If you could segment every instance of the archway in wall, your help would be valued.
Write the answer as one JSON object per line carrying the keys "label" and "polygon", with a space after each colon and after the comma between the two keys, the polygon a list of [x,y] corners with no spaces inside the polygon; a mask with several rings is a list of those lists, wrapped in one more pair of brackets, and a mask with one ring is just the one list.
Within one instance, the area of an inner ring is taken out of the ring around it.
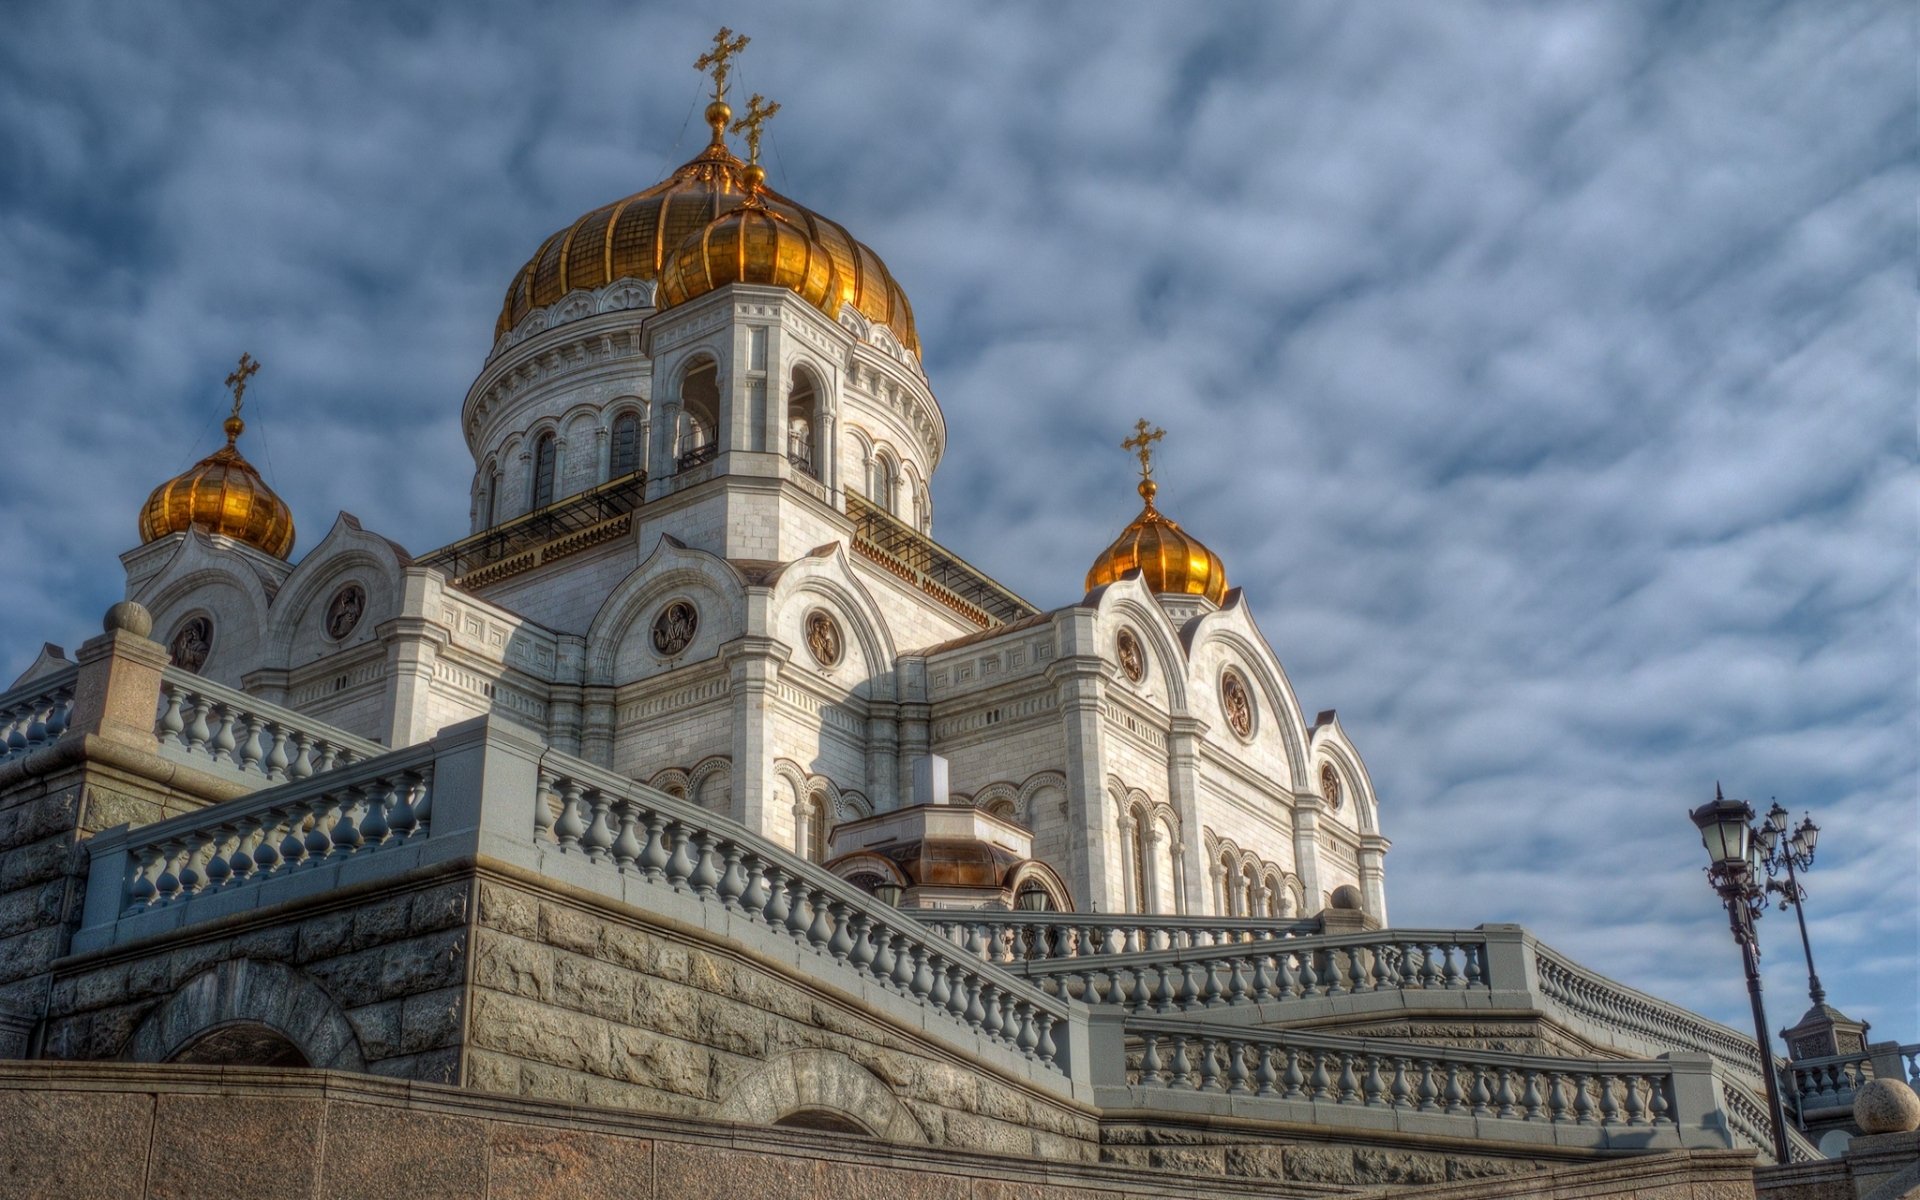
{"label": "archway in wall", "polygon": [[803,368],[795,367],[791,377],[786,419],[787,442],[786,451],[789,461],[799,469],[817,478],[821,476],[822,466],[818,452],[820,421],[820,397],[811,375]]}
{"label": "archway in wall", "polygon": [[255,1022],[239,1022],[210,1030],[190,1041],[170,1058],[170,1062],[199,1065],[281,1067],[307,1067],[312,1065],[303,1051],[284,1033],[267,1025]]}
{"label": "archway in wall", "polygon": [[795,1110],[772,1121],[772,1127],[820,1131],[874,1138],[874,1132],[846,1114],[819,1108],[806,1107]]}
{"label": "archway in wall", "polygon": [[717,366],[709,359],[690,368],[681,379],[681,426],[678,450],[682,465],[694,465],[688,460],[703,461],[717,450],[719,396]]}

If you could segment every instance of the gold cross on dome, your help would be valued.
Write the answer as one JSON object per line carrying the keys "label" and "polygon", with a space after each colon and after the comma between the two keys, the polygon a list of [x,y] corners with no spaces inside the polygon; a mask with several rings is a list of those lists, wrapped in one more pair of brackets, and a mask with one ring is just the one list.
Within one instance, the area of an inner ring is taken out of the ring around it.
{"label": "gold cross on dome", "polygon": [[764,126],[768,120],[780,111],[781,106],[778,102],[766,103],[764,97],[756,93],[750,97],[746,115],[732,124],[731,131],[737,135],[744,132],[749,150],[749,162],[757,165],[759,158],[760,142]]}
{"label": "gold cross on dome", "polygon": [[226,377],[225,383],[234,394],[232,414],[237,416],[241,409],[243,395],[249,379],[260,369],[260,364],[251,358],[250,353],[243,353],[235,370]]}
{"label": "gold cross on dome", "polygon": [[1148,479],[1152,473],[1151,458],[1153,444],[1165,436],[1165,429],[1151,428],[1145,419],[1141,419],[1136,422],[1135,435],[1121,442],[1121,448],[1137,452],[1140,461],[1141,479]]}
{"label": "gold cross on dome", "polygon": [[719,102],[725,99],[728,75],[730,71],[729,59],[744,49],[751,39],[745,35],[735,36],[730,28],[722,26],[714,36],[714,47],[699,58],[694,65],[696,70],[711,73],[714,81],[714,101]]}

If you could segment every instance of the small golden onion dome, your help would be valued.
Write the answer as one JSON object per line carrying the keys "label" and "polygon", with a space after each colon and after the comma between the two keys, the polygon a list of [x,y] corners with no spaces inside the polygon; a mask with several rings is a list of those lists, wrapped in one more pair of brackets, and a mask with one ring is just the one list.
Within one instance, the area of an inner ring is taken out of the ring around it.
{"label": "small golden onion dome", "polygon": [[[554,304],[575,289],[596,289],[622,278],[657,280],[668,257],[685,241],[717,217],[742,206],[752,190],[744,178],[748,166],[725,147],[723,134],[732,110],[721,101],[708,105],[707,120],[714,131],[712,141],[699,155],[650,188],[591,211],[547,238],[518,272],[508,290],[496,326],[496,338],[509,331],[532,310]],[[917,357],[920,345],[907,296],[877,254],[851,236],[844,227],[768,189],[760,193],[767,209],[787,220],[825,248],[838,275],[839,298],[822,308],[836,318],[842,303],[849,303],[868,320],[888,327],[900,344]]]}
{"label": "small golden onion dome", "polygon": [[1141,570],[1145,584],[1155,593],[1183,593],[1203,596],[1217,604],[1222,601],[1228,587],[1223,562],[1219,556],[1156,509],[1153,502],[1158,486],[1150,479],[1143,479],[1137,488],[1145,503],[1142,511],[1097,558],[1086,576],[1086,590],[1116,581],[1133,569]]}
{"label": "small golden onion dome", "polygon": [[139,516],[139,533],[143,545],[194,526],[241,541],[275,557],[286,560],[295,542],[295,528],[289,508],[265,483],[256,469],[240,455],[235,444],[245,424],[236,414],[226,419],[227,445],[152,491]]}
{"label": "small golden onion dome", "polygon": [[838,315],[841,290],[839,276],[829,249],[797,225],[759,203],[757,199],[716,217],[673,252],[660,271],[656,304],[661,309],[673,307],[732,283],[760,284],[787,288],[830,316]]}

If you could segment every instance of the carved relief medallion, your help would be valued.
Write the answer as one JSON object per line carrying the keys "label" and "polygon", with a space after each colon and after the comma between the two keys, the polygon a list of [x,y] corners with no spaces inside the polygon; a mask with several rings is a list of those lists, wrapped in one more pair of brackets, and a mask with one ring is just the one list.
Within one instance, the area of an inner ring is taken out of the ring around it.
{"label": "carved relief medallion", "polygon": [[1332,764],[1326,764],[1321,767],[1320,778],[1320,786],[1322,794],[1331,809],[1337,811],[1342,805],[1342,790],[1339,776]]}
{"label": "carved relief medallion", "polygon": [[822,666],[830,667],[839,663],[843,650],[843,639],[838,624],[830,614],[822,610],[814,610],[805,617],[804,628],[806,644],[814,659]]}
{"label": "carved relief medallion", "polygon": [[1145,674],[1145,665],[1143,651],[1134,633],[1129,629],[1122,628],[1116,637],[1116,653],[1119,664],[1128,679],[1135,683],[1141,682]]}
{"label": "carved relief medallion", "polygon": [[327,608],[325,619],[326,636],[335,641],[344,640],[354,631],[365,611],[367,600],[365,590],[357,583],[348,583],[335,593]]}
{"label": "carved relief medallion", "polygon": [[174,664],[184,670],[196,674],[200,672],[210,654],[213,634],[213,627],[209,616],[199,615],[188,619],[178,627],[169,644],[170,653]]}
{"label": "carved relief medallion", "polygon": [[651,639],[654,650],[664,656],[670,657],[680,654],[691,644],[698,627],[698,612],[689,601],[675,600],[664,606],[656,616],[652,626]]}
{"label": "carved relief medallion", "polygon": [[1229,726],[1236,735],[1244,739],[1252,737],[1254,722],[1253,701],[1246,683],[1237,671],[1230,670],[1222,674],[1220,687],[1222,708]]}

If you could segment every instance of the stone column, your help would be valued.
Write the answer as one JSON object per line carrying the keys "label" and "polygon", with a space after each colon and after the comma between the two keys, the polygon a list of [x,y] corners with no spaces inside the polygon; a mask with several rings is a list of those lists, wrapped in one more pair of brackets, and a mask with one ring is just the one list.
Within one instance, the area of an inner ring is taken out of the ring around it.
{"label": "stone column", "polygon": [[931,705],[922,701],[905,701],[896,706],[899,712],[896,787],[902,807],[929,802],[928,798],[917,795],[913,785],[913,764],[930,752],[930,719]]}
{"label": "stone column", "polygon": [[1072,654],[1060,656],[1048,669],[1048,677],[1057,689],[1067,742],[1068,778],[1068,883],[1074,890],[1076,907],[1107,913],[1126,911],[1109,866],[1106,846],[1113,823],[1106,820],[1103,712],[1105,703],[1102,664],[1098,654],[1079,651],[1094,644],[1093,615],[1089,613],[1075,613],[1068,628]]}
{"label": "stone column", "polygon": [[814,433],[814,448],[815,466],[821,481],[828,492],[829,502],[838,507],[844,508],[844,500],[840,490],[838,445],[836,431],[836,416],[826,411],[823,397],[817,428]]}
{"label": "stone column", "polygon": [[779,840],[770,821],[769,806],[774,795],[770,722],[771,695],[781,667],[791,651],[772,637],[748,635],[722,646],[721,655],[730,668],[733,718],[731,755],[732,805],[734,819],[752,831]]}
{"label": "stone column", "polygon": [[582,687],[581,692],[582,715],[579,754],[591,763],[612,769],[616,719],[614,687],[601,685]]}
{"label": "stone column", "polygon": [[670,490],[671,478],[676,472],[677,441],[680,422],[681,406],[677,398],[670,398],[659,404],[659,418],[652,423],[649,447],[648,480],[645,498],[652,500],[664,495]]}
{"label": "stone column", "polygon": [[142,605],[124,600],[110,607],[103,622],[104,633],[81,645],[75,654],[78,667],[73,703],[68,722],[69,732],[90,734],[143,750],[157,750],[155,729],[162,675],[170,660],[167,649],[147,636],[152,631],[152,616]]}
{"label": "stone column", "polygon": [[1297,793],[1294,814],[1294,846],[1296,870],[1304,891],[1303,916],[1318,913],[1327,905],[1321,882],[1317,826],[1324,802],[1316,793]]}
{"label": "stone column", "polygon": [[1388,922],[1384,887],[1384,855],[1390,847],[1390,841],[1380,834],[1362,834],[1357,857],[1360,888],[1366,912],[1383,926]]}
{"label": "stone column", "polygon": [[1205,873],[1201,868],[1204,845],[1197,799],[1200,747],[1207,725],[1197,718],[1176,716],[1170,719],[1168,735],[1168,789],[1170,802],[1180,820],[1180,838],[1174,847],[1174,856],[1186,869],[1182,872],[1185,883],[1180,899],[1184,907],[1168,906],[1177,911],[1196,913],[1204,911],[1206,900],[1201,891]]}

